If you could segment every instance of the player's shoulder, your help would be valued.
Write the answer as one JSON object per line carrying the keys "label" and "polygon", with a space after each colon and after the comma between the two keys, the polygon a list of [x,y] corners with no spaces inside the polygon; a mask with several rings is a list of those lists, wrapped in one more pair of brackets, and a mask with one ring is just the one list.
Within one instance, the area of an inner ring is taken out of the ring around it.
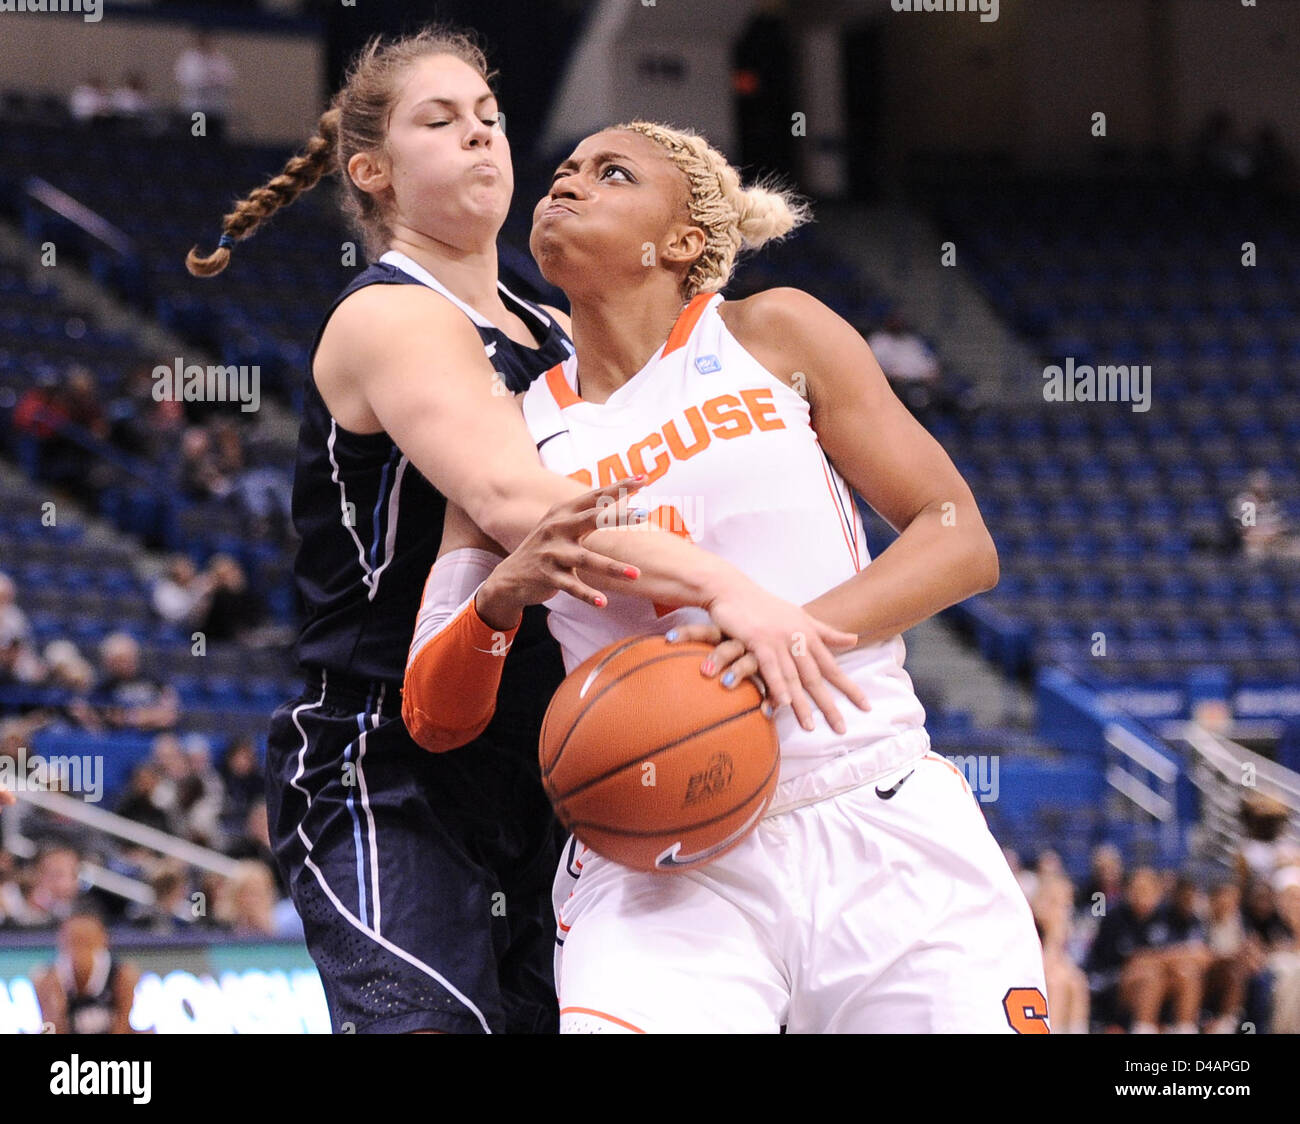
{"label": "player's shoulder", "polygon": [[745,298],[725,301],[719,306],[719,313],[730,332],[744,345],[751,342],[773,346],[796,341],[816,331],[835,315],[825,304],[805,291],[790,287],[778,287],[761,291]]}
{"label": "player's shoulder", "polygon": [[427,333],[430,327],[445,328],[460,327],[473,333],[473,324],[456,305],[440,293],[426,285],[374,283],[357,289],[342,299],[332,313],[328,326],[343,331],[374,335],[408,327]]}
{"label": "player's shoulder", "polygon": [[569,314],[554,306],[539,303],[538,307],[558,322],[567,335],[572,335],[572,326]]}
{"label": "player's shoulder", "polygon": [[359,288],[342,299],[327,320],[317,350],[317,366],[326,370],[334,367],[369,370],[379,357],[405,354],[416,348],[423,350],[431,338],[438,339],[439,353],[445,356],[481,351],[481,341],[475,326],[463,312],[441,294],[427,286],[410,284],[371,284]]}

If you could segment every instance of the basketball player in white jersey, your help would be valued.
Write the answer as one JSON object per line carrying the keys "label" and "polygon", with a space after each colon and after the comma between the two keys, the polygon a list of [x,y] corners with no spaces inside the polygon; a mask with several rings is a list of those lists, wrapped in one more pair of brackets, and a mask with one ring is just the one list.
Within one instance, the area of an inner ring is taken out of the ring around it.
{"label": "basketball player in white jersey", "polygon": [[[571,299],[575,352],[522,395],[523,415],[546,467],[592,486],[644,474],[636,505],[819,620],[860,637],[836,662],[870,700],[869,710],[845,706],[838,721],[799,722],[785,706],[775,711],[783,762],[775,800],[750,838],[711,864],[667,875],[636,872],[573,845],[557,876],[557,973],[562,1031],[1047,1032],[1048,1021],[1041,951],[1030,910],[961,772],[930,749],[922,710],[903,666],[902,630],[997,581],[997,555],[969,489],[945,453],[894,397],[866,344],[851,327],[808,294],[784,288],[730,303],[720,296],[738,250],[782,235],[807,216],[782,192],[742,187],[723,157],[696,136],[640,121],[596,134],[578,145],[537,207],[531,245],[543,273]],[[615,594],[602,609],[545,585],[546,522],[506,560],[461,514],[449,512],[438,565],[457,574],[459,600],[426,598],[408,661],[406,687],[432,710],[455,692],[461,714],[490,715],[497,659],[486,640],[507,641],[525,603],[545,597],[568,670],[616,639],[647,631],[723,639],[693,608],[658,615],[655,606]],[[894,545],[870,561],[850,485],[901,532]],[[727,684],[758,669],[741,645],[726,640],[705,664]],[[459,733],[441,728],[439,749],[458,743]]]}

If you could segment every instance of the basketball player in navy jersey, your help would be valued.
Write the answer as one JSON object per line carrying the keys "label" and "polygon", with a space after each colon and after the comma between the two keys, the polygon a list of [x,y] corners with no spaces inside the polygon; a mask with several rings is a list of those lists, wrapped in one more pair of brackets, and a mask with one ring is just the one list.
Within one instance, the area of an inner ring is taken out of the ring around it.
{"label": "basketball player in navy jersey", "polygon": [[[328,172],[340,171],[345,203],[372,260],[331,306],[313,344],[295,474],[293,515],[302,540],[294,572],[306,613],[296,652],[308,679],[301,696],[276,710],[267,741],[268,809],[272,842],[304,926],[337,1032],[553,1032],[559,1023],[551,969],[550,886],[561,840],[537,774],[537,735],[547,702],[564,671],[538,610],[522,624],[508,653],[493,721],[463,753],[433,756],[413,743],[401,717],[403,672],[424,585],[439,546],[446,495],[452,498],[487,532],[511,550],[551,513],[548,581],[596,605],[604,602],[593,581],[663,602],[698,605],[754,652],[775,699],[802,707],[829,699],[821,673],[836,674],[828,644],[851,645],[855,638],[824,625],[673,534],[595,526],[600,503],[619,483],[595,492],[543,469],[510,397],[570,353],[564,314],[520,300],[497,281],[496,242],[513,190],[509,155],[482,53],[461,35],[429,30],[387,46],[374,42],[362,53],[303,154],[226,216],[220,247],[207,258],[190,252],[190,272],[207,277],[226,267],[232,245]],[[801,630],[807,649],[791,657],[785,639]]]}
{"label": "basketball player in navy jersey", "polygon": [[58,938],[58,954],[53,965],[35,977],[33,984],[40,1007],[42,1023],[60,1034],[132,1034],[129,1019],[140,974],[138,968],[113,956],[107,931],[97,914],[89,911],[76,911],[61,925]]}

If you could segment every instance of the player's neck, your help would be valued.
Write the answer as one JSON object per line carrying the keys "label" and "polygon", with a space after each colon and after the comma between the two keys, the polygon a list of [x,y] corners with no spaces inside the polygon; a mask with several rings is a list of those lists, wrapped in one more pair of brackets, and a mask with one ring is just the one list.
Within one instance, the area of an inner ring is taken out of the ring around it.
{"label": "player's neck", "polygon": [[634,288],[620,291],[609,289],[576,296],[571,294],[572,337],[576,353],[580,393],[584,400],[599,403],[636,375],[664,344],[682,310],[683,302],[675,290]]}
{"label": "player's neck", "polygon": [[487,241],[454,245],[411,230],[399,229],[390,240],[389,247],[405,254],[426,270],[455,296],[495,323],[505,310],[498,291],[498,258],[495,238]]}

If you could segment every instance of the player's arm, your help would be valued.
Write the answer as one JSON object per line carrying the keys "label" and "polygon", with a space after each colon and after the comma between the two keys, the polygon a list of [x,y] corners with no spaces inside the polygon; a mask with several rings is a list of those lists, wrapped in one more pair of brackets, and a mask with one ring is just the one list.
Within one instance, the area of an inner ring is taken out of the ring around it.
{"label": "player's arm", "polygon": [[945,451],[897,399],[867,344],[855,329],[814,297],[795,289],[775,289],[735,304],[746,306],[734,315],[737,338],[776,374],[804,371],[813,427],[823,448],[845,480],[900,534],[897,539],[858,574],[804,606],[816,617],[859,636],[864,645],[895,636],[947,607],[996,585],[999,574],[997,552],[970,489]]}
{"label": "player's arm", "polygon": [[56,972],[51,967],[38,974],[33,980],[33,988],[38,1002],[43,1027],[50,1028],[55,1034],[65,1034],[69,1032],[67,1013],[66,995]]}
{"label": "player's arm", "polygon": [[111,1034],[130,1034],[135,1032],[130,1024],[130,1016],[134,1001],[135,990],[140,978],[140,970],[133,963],[121,963],[118,969],[114,987],[114,1005]]}
{"label": "player's arm", "polygon": [[[316,356],[336,388],[361,392],[372,423],[362,432],[385,430],[416,468],[493,540],[514,551],[551,508],[583,495],[583,485],[543,468],[520,411],[485,357],[480,339],[464,316],[442,297],[421,286],[369,286],[345,300],[330,319]],[[706,607],[723,628],[746,644],[762,670],[774,706],[790,703],[806,729],[813,727],[809,694],[835,725],[834,702],[822,679],[830,679],[853,697],[858,688],[840,673],[830,648],[851,647],[857,640],[761,589],[736,568],[675,535],[657,528],[617,526],[595,528],[584,540],[590,564],[578,570],[582,581],[668,605]],[[635,582],[621,576],[628,563],[640,572]],[[805,642],[791,651],[794,636]]]}
{"label": "player's arm", "polygon": [[[619,491],[629,492],[626,481],[585,493],[552,509],[509,557],[455,505],[448,502],[439,553],[426,583],[405,670],[402,698],[403,720],[414,741],[431,752],[444,752],[466,744],[484,732],[492,718],[505,659],[528,605],[544,602],[561,590],[601,607],[605,595],[589,590],[574,575],[587,553],[580,541],[612,507],[619,510]],[[628,566],[625,576],[635,581],[636,571]]]}

